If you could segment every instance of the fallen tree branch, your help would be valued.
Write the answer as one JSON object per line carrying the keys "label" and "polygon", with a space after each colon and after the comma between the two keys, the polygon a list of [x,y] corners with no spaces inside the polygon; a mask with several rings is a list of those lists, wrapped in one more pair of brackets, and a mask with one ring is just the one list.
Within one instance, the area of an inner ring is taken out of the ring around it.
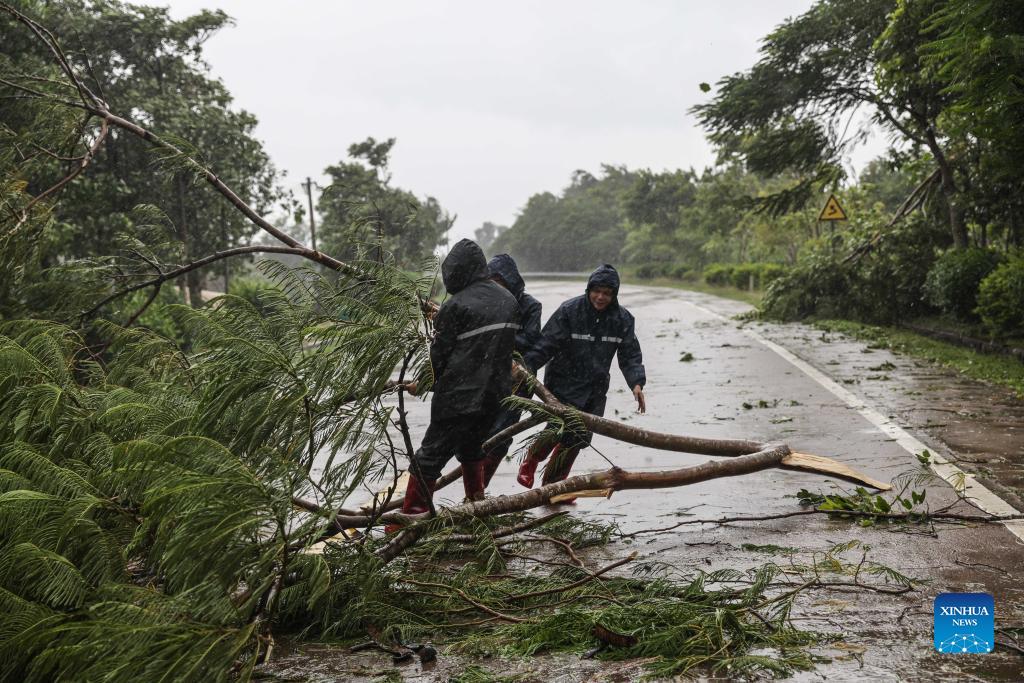
{"label": "fallen tree branch", "polygon": [[941,169],[937,168],[919,184],[904,201],[884,228],[875,232],[871,238],[857,246],[843,261],[844,264],[857,261],[877,246],[886,236],[884,231],[892,227],[901,219],[918,208],[923,202],[927,195],[927,188],[939,180]]}
{"label": "fallen tree branch", "polygon": [[429,587],[445,589],[454,592],[466,602],[477,609],[493,616],[498,619],[516,623],[522,623],[531,621],[533,620],[513,616],[501,613],[471,598],[463,591],[455,586],[439,583],[418,581],[411,579],[404,579],[403,582],[422,587]]}
{"label": "fallen tree branch", "polygon": [[[518,512],[548,504],[549,500],[556,495],[589,489],[602,489],[621,490],[677,487],[720,477],[736,476],[777,466],[789,452],[788,446],[770,443],[764,450],[727,460],[708,461],[699,465],[668,471],[634,473],[617,468],[578,476],[510,496],[500,496],[440,510],[437,517],[452,520],[465,516],[480,517]],[[384,563],[390,562],[414,544],[426,531],[428,525],[414,524],[403,529],[388,543],[375,552]],[[393,512],[381,516],[381,520],[407,525],[427,519],[427,514],[411,515]],[[365,525],[367,517],[339,518],[337,523],[346,528]]]}
{"label": "fallen tree branch", "polygon": [[[27,221],[32,208],[48,197],[56,193],[82,173],[91,162],[101,146],[108,136],[109,130],[108,122],[101,119],[100,130],[96,138],[83,155],[77,159],[78,163],[69,173],[52,186],[32,198],[20,212],[21,216],[16,223],[3,237],[9,237],[18,231],[21,225]],[[88,117],[83,127],[88,124]]]}
{"label": "fallen tree branch", "polygon": [[643,530],[619,535],[623,538],[631,538],[642,534],[659,533],[673,530],[682,526],[697,524],[712,524],[721,525],[740,522],[766,521],[817,514],[839,516],[848,516],[893,521],[918,522],[936,520],[942,521],[978,523],[999,523],[1020,519],[1024,519],[1024,515],[1013,515],[1004,517],[956,514],[952,513],[928,513],[906,514],[876,513],[854,510],[830,510],[809,509],[769,515],[726,517],[711,519],[686,520],[667,527]]}
{"label": "fallen tree branch", "polygon": [[270,245],[254,245],[233,248],[217,252],[169,271],[161,272],[155,277],[125,288],[110,295],[82,314],[83,318],[90,316],[109,303],[134,292],[152,286],[160,287],[164,283],[192,271],[218,261],[235,256],[257,253],[277,253],[303,255],[303,249]]}

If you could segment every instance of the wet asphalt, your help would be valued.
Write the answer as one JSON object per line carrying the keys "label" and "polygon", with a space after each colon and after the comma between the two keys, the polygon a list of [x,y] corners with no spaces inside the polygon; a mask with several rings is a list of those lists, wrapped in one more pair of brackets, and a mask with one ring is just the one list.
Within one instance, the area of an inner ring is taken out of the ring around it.
{"label": "wet asphalt", "polygon": [[[648,376],[646,415],[637,415],[631,394],[614,363],[606,416],[651,430],[698,436],[786,442],[793,450],[832,457],[883,481],[929,473],[902,445],[774,350],[747,334],[748,330],[779,345],[828,376],[938,454],[958,464],[1009,504],[1020,506],[1024,474],[1024,403],[1004,390],[967,380],[952,372],[808,326],[739,322],[731,317],[750,308],[745,304],[687,290],[623,285],[619,300],[634,314]],[[909,593],[898,595],[844,587],[806,591],[797,600],[793,621],[799,627],[838,635],[836,641],[815,651],[828,660],[792,680],[897,681],[1024,680],[1024,655],[1000,647],[988,655],[940,655],[933,649],[932,600],[941,592],[988,592],[994,594],[997,627],[1024,626],[1024,543],[1001,524],[862,527],[855,522],[817,515],[715,524],[690,524],[607,546],[587,559],[598,566],[637,549],[640,561],[656,559],[684,570],[749,569],[770,561],[783,565],[808,565],[836,544],[857,540],[867,550],[867,558],[923,582]],[[580,499],[571,514],[617,524],[624,533],[667,527],[683,521],[776,515],[801,510],[795,494],[802,489],[818,492],[851,491],[854,485],[809,473],[770,470],[673,489],[617,492],[609,499]],[[672,469],[706,461],[707,456],[655,451],[598,436],[577,461],[574,473],[604,469],[611,463],[633,472]],[[640,669],[561,656],[515,664],[479,663],[498,672],[526,671],[535,680],[633,680],[641,675]],[[356,680],[333,665],[324,667],[326,654],[306,648],[282,661],[281,673],[310,673],[314,680]],[[583,292],[583,281],[528,280],[528,291],[543,303],[545,321],[561,301]],[[945,482],[933,477],[910,488],[926,492],[931,510],[957,502],[955,512],[978,514]],[[443,658],[440,667],[421,672],[414,664],[401,670],[406,680],[445,680],[463,663]],[[518,459],[501,465],[487,493],[495,495],[523,490],[515,482]],[[409,420],[415,436],[424,432],[430,407],[426,401],[413,401]],[[457,483],[435,496],[440,501],[462,499]],[[863,551],[856,548],[843,556],[856,565]],[[870,582],[885,589],[884,578],[872,576]]]}

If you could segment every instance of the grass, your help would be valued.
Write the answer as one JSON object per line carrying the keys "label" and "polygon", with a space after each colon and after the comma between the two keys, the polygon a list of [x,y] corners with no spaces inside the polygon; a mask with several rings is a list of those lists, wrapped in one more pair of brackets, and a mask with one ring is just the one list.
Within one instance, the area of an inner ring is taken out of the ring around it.
{"label": "grass", "polygon": [[823,320],[814,322],[815,326],[828,332],[838,332],[869,343],[876,348],[885,348],[901,354],[923,359],[958,371],[966,376],[1012,389],[1020,398],[1024,398],[1024,364],[1011,357],[986,354],[897,328],[877,326],[843,320]]}
{"label": "grass", "polygon": [[[908,322],[918,326],[939,331],[955,333],[981,340],[990,340],[990,333],[981,322],[965,322],[948,315],[934,315],[918,317]],[[1024,347],[1024,337],[1018,336],[1004,336],[992,340],[1006,347]]]}

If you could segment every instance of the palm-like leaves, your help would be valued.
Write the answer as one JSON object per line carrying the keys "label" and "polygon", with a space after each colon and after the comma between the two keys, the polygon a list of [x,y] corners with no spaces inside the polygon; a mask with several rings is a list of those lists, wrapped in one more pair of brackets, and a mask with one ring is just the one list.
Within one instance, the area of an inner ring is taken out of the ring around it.
{"label": "palm-like leaves", "polygon": [[[292,507],[292,497],[316,494],[326,507],[338,507],[367,472],[381,471],[394,461],[386,434],[393,411],[379,397],[396,368],[406,362],[409,375],[425,374],[425,330],[416,291],[424,285],[383,264],[360,264],[360,277],[331,281],[313,272],[268,268],[281,287],[263,294],[257,304],[226,295],[200,311],[177,306],[172,312],[189,335],[187,350],[147,332],[102,326],[101,333],[112,340],[103,366],[82,338],[65,326],[40,321],[7,322],[0,330],[0,600],[11,619],[0,632],[0,655],[7,675],[43,679],[70,675],[118,680],[221,679],[239,661],[244,675],[260,650],[260,630],[275,619],[313,623],[332,612],[330,605],[351,596],[334,585],[354,557],[304,555],[299,550],[320,537],[326,522]],[[316,482],[311,478],[314,460],[328,468]]]}

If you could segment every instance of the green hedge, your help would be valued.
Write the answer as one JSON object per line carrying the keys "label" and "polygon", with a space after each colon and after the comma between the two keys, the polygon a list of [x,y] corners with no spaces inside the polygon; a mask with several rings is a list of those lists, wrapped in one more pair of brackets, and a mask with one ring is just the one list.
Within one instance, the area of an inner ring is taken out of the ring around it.
{"label": "green hedge", "polygon": [[731,285],[732,281],[734,266],[730,264],[721,264],[715,263],[708,266],[704,269],[704,279],[707,284],[717,286],[724,286]]}
{"label": "green hedge", "polygon": [[775,280],[787,272],[787,268],[781,264],[773,263],[758,263],[720,264],[716,263],[708,266],[704,271],[705,283],[716,286],[733,286],[740,289],[749,289],[752,281],[755,289],[763,289]]}
{"label": "green hedge", "polygon": [[[712,263],[703,270],[703,279],[707,284],[715,286],[733,286],[745,290],[749,288],[752,276],[755,289],[762,289],[787,272],[787,267],[776,263],[752,263],[732,264]],[[683,281],[699,280],[702,274],[686,265],[662,262],[641,265],[636,268],[635,276],[640,279],[652,279],[662,277]]]}
{"label": "green hedge", "polygon": [[925,299],[943,312],[965,321],[976,320],[977,297],[980,284],[999,264],[1000,258],[997,253],[980,248],[950,250],[938,258],[929,271],[924,285]]}
{"label": "green hedge", "polygon": [[635,276],[640,279],[651,279],[661,277],[665,277],[682,281],[695,279],[696,275],[694,271],[689,267],[683,264],[677,264],[663,262],[659,263],[645,264],[636,267]]}
{"label": "green hedge", "polygon": [[991,333],[1011,335],[1024,334],[1024,255],[1019,255],[994,269],[990,274],[981,281],[978,291],[976,312]]}

